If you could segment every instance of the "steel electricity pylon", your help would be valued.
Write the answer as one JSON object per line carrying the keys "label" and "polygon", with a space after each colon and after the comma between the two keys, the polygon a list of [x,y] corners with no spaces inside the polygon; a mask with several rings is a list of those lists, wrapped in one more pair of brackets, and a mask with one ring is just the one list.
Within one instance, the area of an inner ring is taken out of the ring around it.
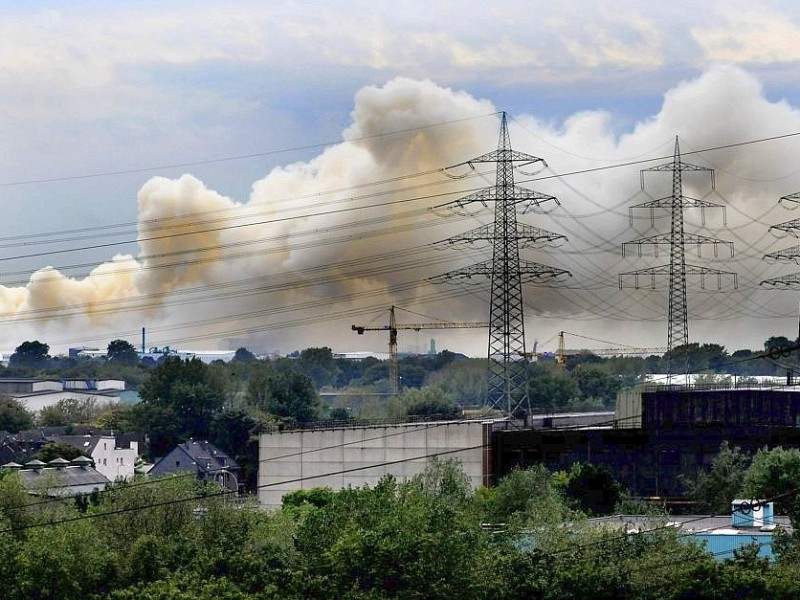
{"label": "steel electricity pylon", "polygon": [[[700,276],[701,287],[705,288],[705,279],[712,275],[717,281],[717,287],[721,289],[723,276],[732,276],[737,288],[736,274],[702,266],[687,264],[685,254],[687,245],[697,246],[699,256],[702,245],[712,245],[716,256],[720,245],[726,245],[733,257],[733,244],[723,240],[685,232],[684,223],[684,209],[699,208],[704,223],[706,208],[725,208],[718,204],[685,196],[683,192],[683,172],[707,172],[711,178],[711,189],[715,188],[713,169],[686,163],[681,160],[679,143],[677,135],[675,139],[673,161],[641,171],[641,188],[645,190],[645,172],[666,172],[672,174],[672,190],[670,195],[631,207],[631,218],[633,209],[651,209],[651,225],[654,224],[654,209],[667,209],[670,215],[670,233],[659,234],[623,243],[622,250],[624,256],[628,246],[636,246],[640,257],[644,247],[651,246],[657,256],[659,246],[665,245],[669,247],[670,263],[645,269],[621,273],[619,277],[620,290],[632,281],[635,288],[639,288],[642,277],[649,279],[651,289],[656,287],[656,277],[669,276],[667,363],[668,376],[675,371],[673,362],[675,350],[688,345],[687,275]],[[689,365],[684,364],[684,373]]]}
{"label": "steel electricity pylon", "polygon": [[517,222],[517,207],[524,213],[549,201],[559,202],[555,197],[514,185],[514,167],[519,164],[545,166],[544,159],[512,150],[508,130],[506,113],[502,112],[498,149],[449,168],[487,163],[496,163],[496,179],[494,185],[444,205],[453,208],[461,208],[478,203],[484,206],[494,202],[494,223],[482,226],[442,242],[447,244],[488,245],[492,250],[492,259],[434,277],[434,281],[461,281],[478,277],[487,278],[491,281],[488,357],[487,405],[512,416],[522,409],[530,411],[528,390],[522,284],[526,282],[539,282],[570,275],[568,271],[520,259],[519,249],[566,240],[563,236]]}
{"label": "steel electricity pylon", "polygon": [[[773,289],[796,290],[800,290],[800,272],[761,281],[760,285],[764,287]],[[768,261],[777,262],[784,262],[800,264],[800,245],[795,245],[785,249],[764,255],[764,259]],[[794,219],[770,227],[770,231],[778,231],[800,238],[800,219]],[[800,204],[800,192],[783,196],[779,199],[779,203],[785,201]],[[800,330],[798,333],[798,340],[800,340]]]}
{"label": "steel electricity pylon", "polygon": [[[761,281],[760,285],[766,288],[785,290],[800,290],[800,271],[791,274]],[[764,255],[764,260],[775,262],[787,262],[800,264],[800,245],[795,245],[783,250]],[[800,239],[800,219],[794,219],[770,227],[770,231],[780,231]],[[788,202],[800,204],[800,192],[782,196],[778,202]],[[800,321],[799,319],[797,341],[800,345]]]}

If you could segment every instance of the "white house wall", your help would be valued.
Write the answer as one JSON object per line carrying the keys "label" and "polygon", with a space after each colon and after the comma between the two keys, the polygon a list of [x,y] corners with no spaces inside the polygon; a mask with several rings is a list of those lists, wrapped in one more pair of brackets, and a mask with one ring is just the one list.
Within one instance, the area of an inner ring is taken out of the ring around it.
{"label": "white house wall", "polygon": [[138,456],[138,442],[130,442],[130,448],[116,448],[116,438],[109,436],[103,436],[95,446],[91,456],[95,463],[95,469],[111,481],[119,479],[131,479],[134,475],[135,460]]}
{"label": "white house wall", "polygon": [[283,495],[289,491],[319,487],[328,487],[337,490],[351,486],[374,485],[387,473],[401,479],[409,478],[425,470],[429,456],[435,455],[460,461],[473,486],[477,487],[483,483],[484,470],[483,457],[483,423],[476,421],[465,422],[436,422],[420,424],[400,424],[390,426],[264,433],[259,438],[259,499],[262,506],[272,508],[280,506]]}

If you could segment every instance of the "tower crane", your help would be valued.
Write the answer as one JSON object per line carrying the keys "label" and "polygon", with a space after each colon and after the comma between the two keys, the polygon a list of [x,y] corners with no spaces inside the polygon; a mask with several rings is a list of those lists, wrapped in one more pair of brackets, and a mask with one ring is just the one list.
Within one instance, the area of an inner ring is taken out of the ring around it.
{"label": "tower crane", "polygon": [[415,330],[413,331],[440,329],[473,328],[485,328],[489,327],[489,322],[439,322],[398,324],[396,321],[395,308],[393,304],[390,309],[390,321],[388,325],[372,326],[352,325],[352,330],[361,335],[368,331],[389,331],[389,372],[390,390],[392,394],[397,394],[399,390],[399,378],[397,354],[397,335],[399,330]]}
{"label": "tower crane", "polygon": [[625,346],[621,346],[610,348],[588,349],[567,349],[565,343],[565,334],[595,341],[602,341],[574,333],[564,331],[560,331],[558,335],[559,339],[558,349],[556,353],[556,361],[559,366],[566,367],[566,356],[580,354],[585,352],[593,354],[597,356],[646,355],[662,355],[669,350],[665,347],[654,347],[646,348]]}

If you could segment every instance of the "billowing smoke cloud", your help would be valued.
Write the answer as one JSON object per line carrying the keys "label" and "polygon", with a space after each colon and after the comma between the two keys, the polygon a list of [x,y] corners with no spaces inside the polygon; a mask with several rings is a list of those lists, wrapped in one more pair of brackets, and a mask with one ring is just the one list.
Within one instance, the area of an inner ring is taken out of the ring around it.
{"label": "billowing smoke cloud", "polygon": [[[0,306],[7,322],[2,341],[8,347],[34,336],[66,345],[97,343],[121,336],[133,340],[140,325],[148,325],[157,343],[199,347],[238,345],[243,339],[259,349],[288,350],[323,344],[339,349],[385,346],[382,337],[355,339],[348,325],[366,320],[395,303],[431,316],[459,321],[487,319],[489,286],[442,288],[426,278],[489,257],[488,250],[434,250],[429,244],[490,221],[492,211],[446,220],[430,208],[494,182],[493,174],[479,164],[472,176],[455,182],[437,170],[494,149],[499,123],[492,103],[429,82],[400,79],[356,93],[353,120],[339,144],[327,148],[314,159],[277,168],[253,185],[251,197],[243,204],[210,190],[197,177],[151,178],[139,191],[139,255],[116,257],[77,280],[48,267],[35,272],[26,287],[0,287]],[[704,249],[701,259],[687,250],[687,262],[738,272],[738,291],[726,279],[718,292],[716,281],[690,282],[690,338],[723,342],[732,349],[758,346],[769,334],[787,334],[793,311],[792,293],[761,291],[759,280],[792,272],[792,266],[771,266],[761,260],[763,253],[791,245],[768,234],[769,225],[794,217],[776,203],[778,196],[800,190],[800,180],[792,156],[799,141],[793,138],[694,154],[697,150],[800,131],[800,113],[786,102],[767,100],[758,81],[739,69],[718,67],[667,92],[659,113],[621,133],[611,113],[599,110],[575,114],[562,123],[543,122],[534,115],[512,115],[511,134],[513,148],[545,158],[550,168],[534,176],[516,174],[525,185],[557,196],[563,204],[521,217],[527,223],[568,235],[569,243],[557,249],[526,252],[526,258],[572,271],[571,281],[556,289],[526,287],[527,339],[545,341],[563,328],[599,338],[651,346],[663,346],[666,335],[666,285],[662,281],[658,290],[618,290],[618,273],[666,263],[669,252],[620,255],[621,243],[668,230],[669,221],[659,212],[652,228],[648,211],[636,212],[632,228],[628,220],[629,207],[669,193],[670,174],[648,174],[646,194],[639,190],[639,170],[665,160],[607,169],[619,163],[672,156],[675,135],[679,136],[685,162],[716,168],[717,192],[711,193],[699,174],[684,174],[685,194],[727,206],[725,224],[721,211],[687,211],[687,230],[736,242],[736,258],[727,258],[725,247]],[[486,335],[479,332],[430,332],[442,346],[481,355]],[[405,320],[428,321],[427,317],[404,316]]]}

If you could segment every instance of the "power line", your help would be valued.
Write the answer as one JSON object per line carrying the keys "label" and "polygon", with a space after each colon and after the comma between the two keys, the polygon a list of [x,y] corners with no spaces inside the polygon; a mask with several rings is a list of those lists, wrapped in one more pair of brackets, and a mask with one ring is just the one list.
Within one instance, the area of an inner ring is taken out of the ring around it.
{"label": "power line", "polygon": [[[642,159],[593,168],[572,171],[544,176],[534,176],[520,181],[522,184],[551,179],[562,179],[567,177],[599,171],[643,164],[672,157],[657,157],[648,159]],[[321,191],[292,199],[298,199],[314,197],[321,195],[360,188],[366,186],[380,185],[393,182],[402,179],[411,178],[443,172],[442,168],[438,168],[420,172],[339,189],[331,191]],[[800,132],[787,134],[710,147],[689,152],[683,152],[682,156],[705,153],[719,150],[777,140],[796,136],[800,136]],[[308,213],[292,217],[264,221],[254,224],[269,224],[295,218],[304,218],[334,214],[339,211]],[[344,209],[342,211],[349,211],[361,209],[376,208],[394,204],[394,202],[390,202],[354,208]],[[67,230],[62,233],[69,233],[91,231],[96,231],[96,228],[80,228],[82,229]],[[107,246],[100,245],[96,246],[87,246],[68,250],[73,251],[101,248]],[[110,225],[100,227],[114,228],[137,225],[136,223],[126,223],[122,224]],[[184,219],[188,217],[205,213],[195,213],[187,215],[182,215],[178,217],[169,217],[166,219]],[[0,238],[0,242],[7,240],[20,239],[24,236],[15,236],[8,238]],[[1,259],[6,260],[12,258],[26,258],[39,256],[35,254]],[[115,245],[149,240],[129,240],[112,245]],[[419,197],[423,198],[432,198],[444,195],[451,195],[452,193]],[[143,221],[145,223],[159,223],[162,219]],[[217,231],[224,228],[214,228],[201,233]],[[583,218],[588,215],[574,215],[570,218]],[[426,184],[422,187],[446,182],[445,181]],[[170,236],[160,236],[152,239],[162,239]],[[235,208],[230,208],[223,211],[238,210]],[[477,191],[481,188],[473,188],[471,192]],[[234,227],[249,226],[245,224]],[[396,193],[394,191],[381,193]],[[176,235],[191,235],[186,233]],[[218,211],[208,211],[213,213]]]}
{"label": "power line", "polygon": [[281,154],[321,148],[344,143],[349,143],[403,134],[497,115],[497,112],[490,113],[397,130],[367,135],[341,140],[337,140],[255,153],[179,163],[157,165],[151,167],[101,172],[68,176],[0,182],[0,187],[8,187],[44,183],[62,182],[147,172],[158,170],[181,168],[259,158]]}
{"label": "power line", "polygon": [[[184,261],[180,263],[170,263],[174,266],[176,264],[196,264],[200,261],[205,259],[199,258],[193,261]],[[765,141],[763,140],[774,139],[772,138],[765,138],[761,140],[752,140],[749,142],[742,142],[740,145],[752,143],[755,143],[759,141]],[[315,213],[307,213],[301,216],[309,217],[325,213]],[[372,205],[364,208],[373,208],[376,206],[383,206],[384,203],[376,205]],[[782,318],[786,315],[775,315],[774,318]],[[158,268],[158,265],[148,265],[148,268],[152,267],[154,268]],[[424,172],[430,174],[439,170],[430,170],[432,171]],[[599,265],[598,267],[597,273],[602,273],[602,269],[599,269]],[[417,175],[415,174],[411,174],[403,177],[409,177]],[[79,248],[82,249],[89,249],[89,247]],[[704,150],[698,151],[697,152],[707,151],[708,149]],[[165,238],[169,236],[161,236]],[[329,243],[337,243],[333,241]],[[199,251],[195,248],[195,252]],[[786,134],[789,135],[796,135],[794,134]],[[223,227],[218,229],[224,229]],[[131,239],[131,244],[133,241]],[[241,256],[241,254],[237,256]],[[345,241],[347,240],[342,240]],[[258,292],[253,292],[256,293]]]}

